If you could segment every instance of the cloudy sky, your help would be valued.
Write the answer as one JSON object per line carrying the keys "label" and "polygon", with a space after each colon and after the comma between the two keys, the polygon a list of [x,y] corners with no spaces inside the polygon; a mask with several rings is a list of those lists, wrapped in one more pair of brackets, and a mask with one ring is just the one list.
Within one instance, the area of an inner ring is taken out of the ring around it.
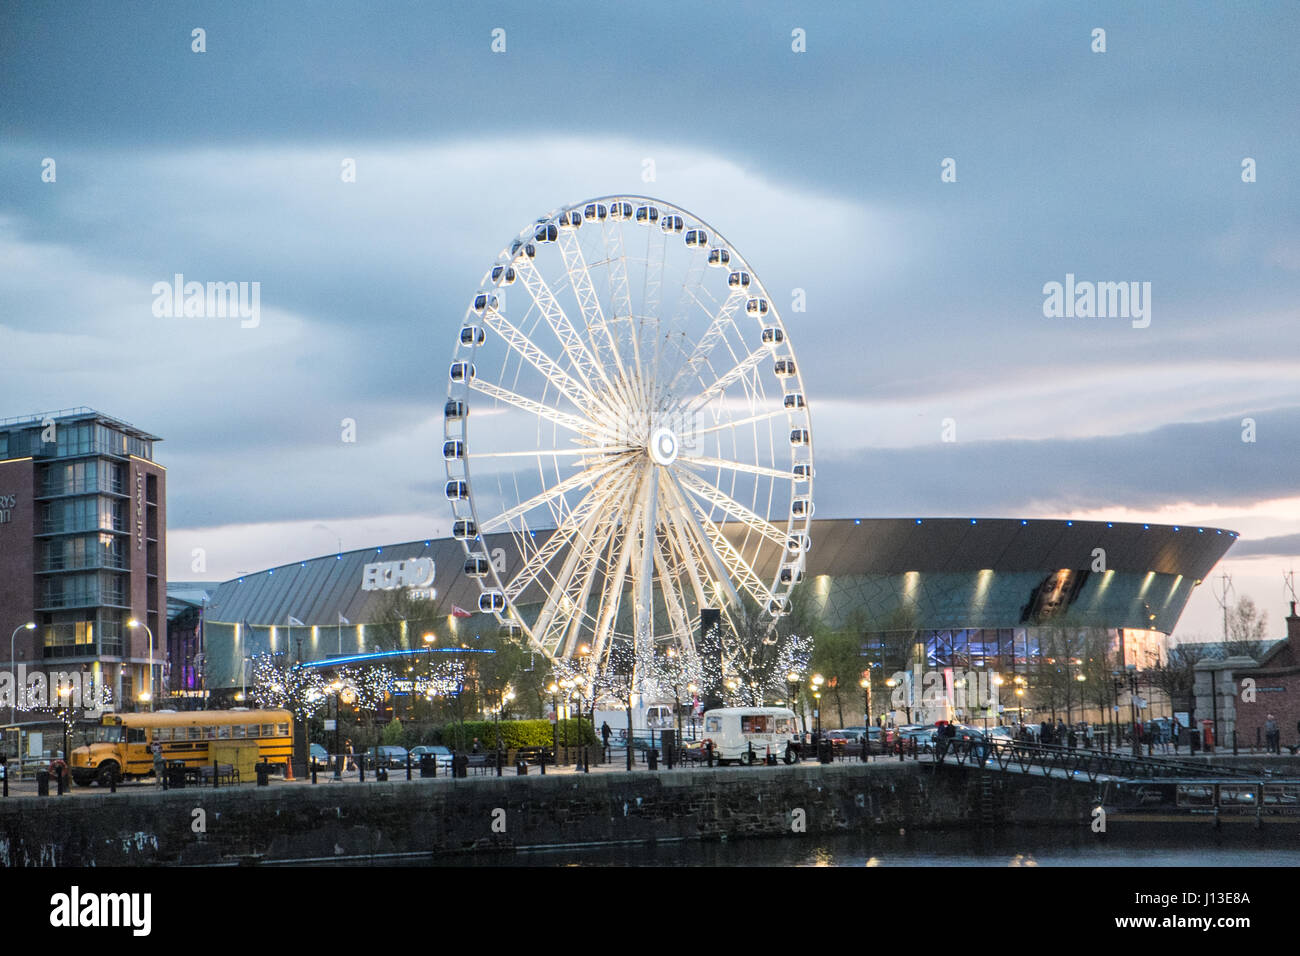
{"label": "cloudy sky", "polygon": [[[809,391],[818,451],[818,516],[1070,516],[1212,525],[1242,532],[1224,567],[1282,631],[1283,576],[1300,554],[1300,185],[1299,7],[1294,4],[853,4],[802,10],[789,3],[695,4],[7,4],[0,8],[0,239],[0,417],[86,404],[164,436],[156,457],[169,468],[169,576],[213,581],[298,558],[446,532],[439,449],[446,363],[468,298],[499,249],[529,221],[564,203],[617,192],[661,195],[723,229],[777,298]],[[156,318],[151,287],[179,272],[191,280],[260,282],[261,320]],[[1150,320],[1045,317],[1044,284],[1077,280],[1151,283]],[[1203,585],[1178,633],[1214,635],[1218,607]],[[779,297],[805,289],[808,311],[796,314]],[[342,419],[356,419],[357,442],[340,441]],[[505,29],[505,53],[492,52],[493,29]],[[956,182],[941,181],[945,158],[955,160]],[[204,29],[206,52],[193,52],[193,29]],[[204,548],[206,572],[191,567],[193,549]],[[354,159],[356,182],[339,174]]]}

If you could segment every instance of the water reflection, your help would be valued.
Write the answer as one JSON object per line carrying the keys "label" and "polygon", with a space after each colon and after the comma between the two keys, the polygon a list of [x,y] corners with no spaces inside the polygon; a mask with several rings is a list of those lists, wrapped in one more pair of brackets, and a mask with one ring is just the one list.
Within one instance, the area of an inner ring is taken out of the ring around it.
{"label": "water reflection", "polygon": [[1099,836],[1082,829],[1062,831],[1038,830],[1010,831],[993,835],[964,832],[946,832],[821,836],[708,843],[681,842],[596,848],[570,848],[460,857],[418,862],[413,865],[487,866],[743,867],[756,866],[859,867],[918,866],[955,867],[1042,867],[1065,866],[1110,867],[1173,867],[1300,866],[1300,834],[1278,841],[1278,834],[1214,834],[1208,831],[1156,833],[1119,839]]}

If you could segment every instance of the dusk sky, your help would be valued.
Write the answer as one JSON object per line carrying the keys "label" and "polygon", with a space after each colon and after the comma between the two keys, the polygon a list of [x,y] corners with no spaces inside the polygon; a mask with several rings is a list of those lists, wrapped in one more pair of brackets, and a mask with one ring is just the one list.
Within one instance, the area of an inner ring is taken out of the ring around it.
{"label": "dusk sky", "polygon": [[[448,533],[440,448],[447,365],[468,299],[500,249],[529,222],[563,204],[617,192],[660,196],[712,222],[741,250],[775,298],[803,371],[817,441],[817,517],[1066,517],[1216,526],[1242,534],[1220,567],[1269,614],[1270,637],[1284,635],[1284,573],[1300,561],[1300,53],[1300,5],[1268,4],[861,3],[802,10],[785,3],[701,4],[3,4],[0,16],[0,418],[85,404],[164,437],[155,458],[168,468],[169,577],[215,581],[304,557]],[[156,317],[152,287],[180,273],[189,281],[260,282],[260,321]],[[1044,285],[1075,281],[1150,283],[1149,319],[1046,317]],[[1217,637],[1220,613],[1207,581],[1192,598],[1177,635]],[[344,418],[356,419],[357,442],[339,440]],[[506,52],[492,52],[493,29],[505,29]],[[793,289],[806,291],[807,311],[792,311]],[[205,30],[205,53],[192,51],[194,28]],[[956,182],[942,181],[944,159],[955,160]],[[206,572],[193,570],[193,548],[206,553]],[[356,182],[339,175],[355,159]]]}

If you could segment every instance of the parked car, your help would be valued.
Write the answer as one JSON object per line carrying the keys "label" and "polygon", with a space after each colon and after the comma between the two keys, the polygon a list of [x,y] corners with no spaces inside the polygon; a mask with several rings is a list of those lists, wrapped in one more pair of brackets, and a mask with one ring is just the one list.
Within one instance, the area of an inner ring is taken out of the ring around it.
{"label": "parked car", "polygon": [[410,754],[414,768],[418,768],[422,757],[427,754],[432,756],[436,759],[439,769],[451,767],[453,755],[448,747],[437,745],[420,745],[411,749]]}
{"label": "parked car", "polygon": [[369,748],[365,755],[367,769],[374,769],[378,766],[390,769],[405,769],[409,752],[403,747],[392,745],[382,745],[378,748],[378,755],[375,747]]}
{"label": "parked car", "polygon": [[320,765],[322,768],[330,766],[330,757],[328,751],[323,745],[316,743],[309,744],[309,762],[314,762]]}

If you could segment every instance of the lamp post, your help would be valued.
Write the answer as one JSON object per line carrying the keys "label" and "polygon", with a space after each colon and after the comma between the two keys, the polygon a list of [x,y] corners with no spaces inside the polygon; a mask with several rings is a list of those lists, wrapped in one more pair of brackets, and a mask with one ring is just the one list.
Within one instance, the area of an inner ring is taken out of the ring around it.
{"label": "lamp post", "polygon": [[861,757],[864,762],[869,759],[870,743],[871,710],[870,691],[871,684],[870,677],[870,669],[859,682],[864,692],[864,730],[862,738],[862,745]]}
{"label": "lamp post", "polygon": [[334,776],[336,780],[341,779],[342,761],[339,743],[340,693],[343,686],[343,682],[337,679],[328,686],[334,693],[335,710],[334,745]]}
{"label": "lamp post", "polygon": [[553,711],[552,730],[553,728],[553,762],[558,762],[558,755],[559,741],[558,734],[559,720],[558,697],[559,686],[553,679],[547,688],[552,697]]}
{"label": "lamp post", "polygon": [[70,766],[69,746],[70,716],[69,701],[73,688],[71,684],[65,687],[61,682],[57,692],[60,700],[60,716],[63,727],[63,758],[65,765]]}
{"label": "lamp post", "polygon": [[695,702],[695,698],[698,691],[698,686],[693,682],[687,685],[688,692],[692,695],[692,713],[690,722],[690,726],[692,731],[692,741],[696,740],[696,716],[694,710]]}
{"label": "lamp post", "polygon": [[816,731],[815,730],[816,741],[819,742],[821,735],[821,720],[820,709],[821,687],[825,681],[824,677],[819,673],[813,675],[811,681],[813,688],[813,694],[815,705]]}
{"label": "lamp post", "polygon": [[148,700],[150,713],[154,710],[154,704],[153,643],[154,639],[151,629],[145,624],[137,619],[133,618],[127,621],[128,628],[144,627],[148,636],[148,650],[149,668],[148,689],[146,693],[141,695],[141,699]]}
{"label": "lamp post", "polygon": [[[11,635],[10,662],[10,668],[14,671],[15,655],[15,642],[16,634],[21,630],[34,630],[37,625],[33,622],[28,622],[15,628]],[[19,691],[16,674],[14,675],[15,685],[14,696],[11,706],[11,724],[16,724],[16,707]]]}
{"label": "lamp post", "polygon": [[[571,690],[573,686],[573,682],[568,679],[562,679],[559,683],[559,688],[563,690],[563,698],[566,702],[566,712],[570,711],[569,701],[571,697]],[[566,721],[565,727],[564,744],[566,749],[570,746],[569,735],[569,725]],[[557,721],[559,717],[558,708],[557,710]]]}

